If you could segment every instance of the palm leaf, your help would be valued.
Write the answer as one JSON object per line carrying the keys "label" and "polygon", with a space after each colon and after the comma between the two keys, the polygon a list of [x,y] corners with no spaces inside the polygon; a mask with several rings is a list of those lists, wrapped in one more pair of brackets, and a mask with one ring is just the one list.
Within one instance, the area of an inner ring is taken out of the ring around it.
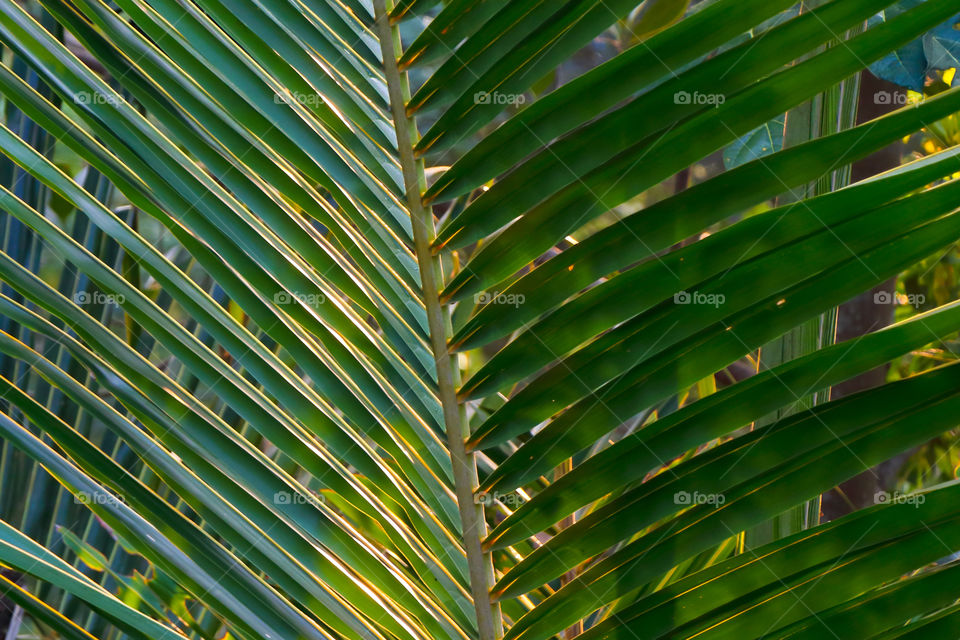
{"label": "palm leaf", "polygon": [[[0,562],[18,575],[0,576],[9,597],[40,630],[71,638],[337,638],[386,640],[600,638],[815,637],[831,631],[888,638],[956,628],[955,563],[928,568],[958,546],[956,484],[875,506],[746,551],[738,542],[741,533],[956,425],[958,368],[953,363],[770,422],[769,414],[957,331],[960,307],[950,303],[863,337],[815,351],[717,391],[703,381],[779,336],[956,242],[960,235],[957,151],[950,149],[847,187],[743,217],[743,211],[806,185],[960,110],[958,88],[854,127],[759,157],[643,209],[634,198],[954,18],[950,0],[926,0],[862,26],[894,1],[834,0],[795,13],[792,1],[565,2],[298,0],[42,0],[37,4],[0,1],[0,92],[7,104],[0,132],[3,249],[0,253]],[[612,25],[639,15],[640,43],[534,101],[529,89]],[[79,172],[56,159],[67,152],[80,162]]]}

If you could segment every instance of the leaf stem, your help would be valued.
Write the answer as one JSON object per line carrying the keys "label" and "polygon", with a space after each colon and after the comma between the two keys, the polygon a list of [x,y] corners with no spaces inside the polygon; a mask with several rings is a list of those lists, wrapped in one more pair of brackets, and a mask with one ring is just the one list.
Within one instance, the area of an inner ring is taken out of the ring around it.
{"label": "leaf stem", "polygon": [[473,498],[479,483],[475,457],[466,451],[465,442],[469,434],[464,407],[457,401],[456,390],[460,383],[459,370],[447,346],[451,331],[450,311],[439,299],[439,284],[443,282],[441,258],[433,254],[430,247],[435,237],[435,225],[431,210],[423,204],[421,195],[426,186],[422,160],[416,160],[413,150],[418,138],[416,126],[406,112],[405,105],[410,96],[408,77],[399,70],[397,63],[401,50],[399,34],[390,24],[386,0],[374,0],[376,23],[393,118],[397,135],[399,156],[411,221],[415,252],[419,267],[432,348],[436,365],[438,394],[442,405],[446,431],[462,528],[462,537],[467,560],[480,640],[495,640],[503,635],[499,604],[492,602],[489,593],[494,577],[491,557],[483,553],[481,542],[487,531],[482,505]]}

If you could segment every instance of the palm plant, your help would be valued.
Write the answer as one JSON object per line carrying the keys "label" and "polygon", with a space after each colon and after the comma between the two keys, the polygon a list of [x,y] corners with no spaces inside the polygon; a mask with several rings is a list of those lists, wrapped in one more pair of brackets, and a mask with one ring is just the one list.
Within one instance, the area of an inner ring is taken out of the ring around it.
{"label": "palm plant", "polygon": [[[960,622],[954,553],[960,546],[960,486],[949,483],[917,495],[893,497],[830,523],[807,522],[785,537],[745,545],[743,533],[811,500],[848,478],[958,425],[960,367],[949,364],[839,400],[823,400],[829,387],[952,334],[960,327],[960,305],[951,303],[849,342],[822,345],[717,391],[713,374],[960,239],[960,157],[950,148],[846,188],[810,188],[888,144],[960,110],[960,88],[859,125],[833,128],[641,208],[634,197],[785,113],[826,96],[866,67],[956,17],[953,0],[909,2],[862,27],[893,0],[831,0],[783,17],[795,0],[659,0],[607,1],[369,0],[0,0],[3,250],[0,254],[0,437],[0,581],[16,617],[7,627],[63,638],[425,639],[666,638],[863,638],[954,637]],[[629,17],[642,42],[527,105],[527,89],[610,26]],[[744,218],[740,213],[787,192],[778,207]]]}

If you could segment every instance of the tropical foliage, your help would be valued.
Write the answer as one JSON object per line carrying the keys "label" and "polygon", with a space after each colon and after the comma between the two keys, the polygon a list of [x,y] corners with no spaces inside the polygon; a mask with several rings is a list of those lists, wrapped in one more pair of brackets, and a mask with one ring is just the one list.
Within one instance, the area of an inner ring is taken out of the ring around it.
{"label": "tropical foliage", "polygon": [[[960,156],[943,138],[920,159],[851,185],[849,165],[921,129],[934,139],[960,110],[960,88],[944,87],[872,121],[854,122],[859,73],[867,69],[918,91],[931,73],[952,68],[960,43],[956,0],[833,0],[796,5],[794,0],[293,0],[0,0],[0,152],[0,565],[8,637],[388,640],[600,638],[955,638],[960,627],[960,487],[948,477],[916,494],[880,494],[874,505],[821,525],[818,497],[845,480],[958,427],[960,369],[951,356],[924,367],[900,367],[889,384],[831,401],[830,387],[918,350],[948,348],[960,326],[959,304],[945,300],[877,332],[833,344],[835,307],[953,246],[960,237]],[[613,26],[623,47],[615,56],[560,80],[557,71]],[[661,184],[720,151],[728,169],[654,199]],[[786,513],[793,524],[769,536],[762,530]],[[717,383],[738,362],[754,374]]]}

